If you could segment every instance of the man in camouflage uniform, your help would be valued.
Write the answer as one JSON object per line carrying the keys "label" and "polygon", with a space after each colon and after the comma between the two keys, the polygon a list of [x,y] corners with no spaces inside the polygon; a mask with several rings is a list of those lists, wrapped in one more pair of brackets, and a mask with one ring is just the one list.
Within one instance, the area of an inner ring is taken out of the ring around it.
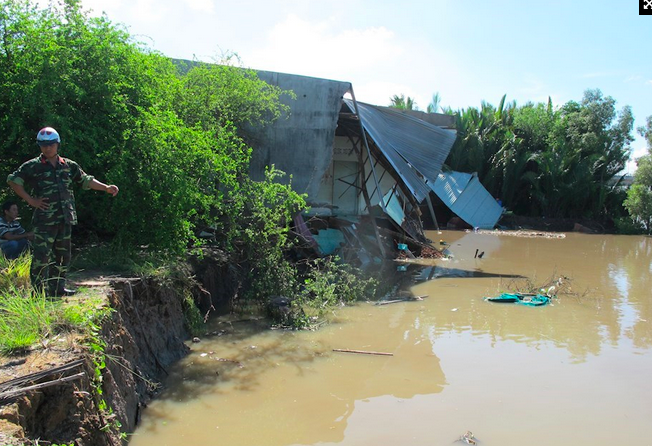
{"label": "man in camouflage uniform", "polygon": [[[7,177],[7,181],[14,192],[35,209],[32,222],[34,234],[31,271],[32,286],[37,290],[43,290],[50,296],[71,295],[75,292],[65,288],[65,275],[71,259],[71,226],[77,223],[74,195],[72,189],[73,183],[80,184],[82,188],[104,191],[114,196],[120,191],[116,185],[107,185],[86,174],[75,161],[58,156],[60,141],[59,133],[49,126],[40,130],[37,135],[37,142],[41,150],[39,156],[24,163],[13,173]],[[28,194],[27,189],[33,190],[33,195]]]}

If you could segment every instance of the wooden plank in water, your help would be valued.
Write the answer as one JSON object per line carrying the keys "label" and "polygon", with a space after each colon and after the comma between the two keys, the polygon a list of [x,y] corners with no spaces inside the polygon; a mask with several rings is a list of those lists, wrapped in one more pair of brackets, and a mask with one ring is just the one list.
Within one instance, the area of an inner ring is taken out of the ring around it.
{"label": "wooden plank in water", "polygon": [[379,355],[386,356],[393,356],[393,353],[380,352],[372,351],[352,350],[350,349],[333,349],[334,352],[355,353],[358,354]]}

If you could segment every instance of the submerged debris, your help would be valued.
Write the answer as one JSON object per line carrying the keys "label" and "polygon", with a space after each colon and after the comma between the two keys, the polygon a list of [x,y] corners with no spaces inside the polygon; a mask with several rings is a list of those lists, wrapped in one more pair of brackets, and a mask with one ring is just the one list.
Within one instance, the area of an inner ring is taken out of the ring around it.
{"label": "submerged debris", "polygon": [[546,231],[528,230],[501,230],[497,229],[491,230],[483,230],[481,229],[473,232],[484,234],[510,236],[531,238],[535,238],[562,239],[566,237],[565,233],[550,232]]}
{"label": "submerged debris", "polygon": [[398,254],[396,259],[402,260],[413,259],[416,257],[422,259],[442,259],[447,257],[446,254],[438,249],[426,244],[422,244],[419,246],[420,250],[418,257],[413,255],[410,250],[399,250]]}
{"label": "submerged debris", "polygon": [[374,355],[389,356],[393,356],[393,353],[382,352],[370,351],[355,350],[347,349],[333,349],[334,352],[352,353],[359,354]]}
{"label": "submerged debris", "polygon": [[497,297],[484,297],[485,301],[505,303],[513,303],[530,306],[542,306],[548,304],[552,304],[554,299],[557,299],[559,295],[575,295],[571,287],[571,279],[563,275],[560,276],[555,273],[545,283],[536,286],[533,281],[527,278],[517,281],[512,281],[506,288],[510,291],[501,292]]}
{"label": "submerged debris", "polygon": [[484,297],[485,301],[501,303],[514,303],[529,306],[542,306],[548,304],[550,301],[550,297],[546,295],[538,293],[502,293],[496,297]]}
{"label": "submerged debris", "polygon": [[478,441],[474,435],[471,431],[467,431],[461,436],[460,437],[459,441],[472,445],[476,445]]}
{"label": "submerged debris", "polygon": [[428,297],[428,295],[419,295],[421,296],[417,296],[397,297],[379,301],[374,305],[385,305],[402,302],[417,301],[422,301],[423,299]]}

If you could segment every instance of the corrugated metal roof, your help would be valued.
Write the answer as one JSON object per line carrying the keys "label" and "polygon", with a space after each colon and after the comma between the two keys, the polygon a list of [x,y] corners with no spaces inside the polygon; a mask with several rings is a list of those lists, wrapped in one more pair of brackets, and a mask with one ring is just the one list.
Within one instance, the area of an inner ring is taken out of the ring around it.
{"label": "corrugated metal roof", "polygon": [[485,229],[493,229],[502,214],[502,208],[478,180],[477,175],[459,172],[443,172],[438,175],[436,182],[428,184],[441,200],[456,214],[463,220],[474,227]]}
{"label": "corrugated metal roof", "polygon": [[[332,148],[343,95],[352,88],[350,83],[275,72],[257,71],[259,78],[284,90],[292,90],[296,95],[296,99],[282,99],[291,109],[290,117],[280,119],[268,126],[247,129],[254,149],[249,171],[254,180],[263,180],[265,167],[272,164],[292,176],[293,189],[311,196],[316,196],[322,177],[332,161]],[[430,191],[424,180],[434,182],[456,138],[454,131],[444,129],[398,110],[358,102],[359,117],[363,126],[405,183],[418,202],[422,201]],[[352,99],[343,99],[354,114],[355,108]]]}
{"label": "corrugated metal roof", "polygon": [[[418,202],[422,201],[430,191],[424,180],[428,180],[434,183],[456,139],[456,133],[450,130],[446,130],[422,120],[388,107],[380,107],[358,102],[359,117],[364,128],[404,181]],[[345,99],[346,104],[352,112],[356,111],[352,100]]]}
{"label": "corrugated metal roof", "polygon": [[455,123],[456,119],[454,115],[443,114],[439,113],[429,113],[418,110],[410,110],[393,108],[393,107],[376,106],[377,108],[382,109],[390,108],[392,111],[411,116],[422,120],[441,128],[455,129]]}

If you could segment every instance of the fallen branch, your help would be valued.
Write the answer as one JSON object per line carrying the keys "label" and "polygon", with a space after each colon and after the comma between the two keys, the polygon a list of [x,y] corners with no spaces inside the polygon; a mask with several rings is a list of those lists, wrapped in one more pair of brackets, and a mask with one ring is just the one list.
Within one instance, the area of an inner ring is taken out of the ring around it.
{"label": "fallen branch", "polygon": [[394,300],[390,300],[380,301],[375,304],[377,305],[386,305],[394,303],[403,302],[408,301],[405,299],[398,299]]}
{"label": "fallen branch", "polygon": [[85,372],[80,372],[73,375],[42,383],[26,387],[9,390],[0,394],[0,402],[8,400],[24,394],[28,392],[33,390],[37,390],[49,387],[71,381],[78,379],[85,376]]}
{"label": "fallen branch", "polygon": [[220,357],[214,359],[218,360],[216,361],[230,363],[235,365],[239,368],[244,368],[244,366],[240,361],[224,358],[218,358]]}
{"label": "fallen branch", "polygon": [[75,368],[80,367],[84,364],[84,359],[79,359],[63,365],[33,373],[4,382],[0,384],[0,394],[2,394],[6,391],[14,389],[27,384],[37,382],[37,381],[52,375],[59,375],[70,371]]}
{"label": "fallen branch", "polygon": [[420,301],[429,296],[427,295],[421,295],[423,296],[418,296],[402,298],[401,298],[390,300],[377,301],[376,305],[384,305],[396,303],[400,302],[415,301]]}
{"label": "fallen branch", "polygon": [[333,349],[334,352],[355,353],[358,354],[379,355],[386,356],[393,356],[393,353],[380,352],[370,351],[355,350],[345,349]]}

